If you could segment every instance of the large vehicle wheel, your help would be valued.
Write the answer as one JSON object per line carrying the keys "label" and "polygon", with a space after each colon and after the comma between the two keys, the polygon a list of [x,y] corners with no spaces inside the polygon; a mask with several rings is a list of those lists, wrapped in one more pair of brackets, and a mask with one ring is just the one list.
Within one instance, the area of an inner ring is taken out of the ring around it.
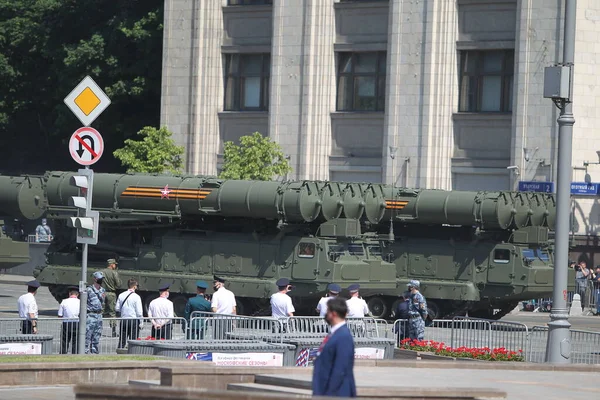
{"label": "large vehicle wheel", "polygon": [[172,300],[174,309],[174,313],[176,317],[184,317],[186,304],[187,304],[188,299],[186,296],[182,295],[178,295]]}
{"label": "large vehicle wheel", "polygon": [[390,318],[394,320],[398,319],[397,314],[396,316],[396,311],[400,303],[401,303],[405,300],[401,299],[397,299],[397,300],[393,302],[390,312]]}
{"label": "large vehicle wheel", "polygon": [[388,306],[384,298],[377,296],[376,297],[372,297],[367,300],[367,305],[369,309],[374,318],[386,318],[388,314],[389,310]]}
{"label": "large vehicle wheel", "polygon": [[428,319],[432,321],[439,318],[440,316],[440,308],[436,303],[436,302],[431,301],[427,301],[427,305]]}

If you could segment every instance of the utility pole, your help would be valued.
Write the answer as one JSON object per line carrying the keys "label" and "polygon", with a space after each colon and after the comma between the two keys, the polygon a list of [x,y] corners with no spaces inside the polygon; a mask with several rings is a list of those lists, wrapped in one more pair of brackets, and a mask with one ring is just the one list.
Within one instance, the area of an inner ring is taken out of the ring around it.
{"label": "utility pole", "polygon": [[568,320],[567,295],[570,219],[570,205],[571,195],[570,190],[572,167],[572,148],[573,128],[575,121],[573,114],[573,87],[574,57],[576,26],[576,0],[565,0],[564,38],[563,49],[563,62],[557,66],[547,68],[545,72],[544,97],[552,98],[555,104],[560,110],[560,114],[557,120],[559,128],[558,137],[558,148],[557,187],[554,274],[554,281],[552,311],[550,317],[547,347],[546,352],[546,362],[553,363],[569,363],[571,351],[570,332],[570,324]]}

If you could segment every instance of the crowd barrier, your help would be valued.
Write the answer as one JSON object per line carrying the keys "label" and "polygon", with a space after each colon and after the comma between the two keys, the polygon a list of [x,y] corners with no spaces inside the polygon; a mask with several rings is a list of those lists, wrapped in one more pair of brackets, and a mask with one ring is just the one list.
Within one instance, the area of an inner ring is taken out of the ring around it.
{"label": "crowd barrier", "polygon": [[[588,281],[585,289],[567,292],[567,306],[570,308],[575,294],[579,294],[583,311],[587,314],[596,314],[598,309],[598,303],[600,300],[600,289],[595,286],[594,282]],[[539,298],[522,302],[522,308],[524,311],[543,312],[550,312],[552,308],[552,298]]]}

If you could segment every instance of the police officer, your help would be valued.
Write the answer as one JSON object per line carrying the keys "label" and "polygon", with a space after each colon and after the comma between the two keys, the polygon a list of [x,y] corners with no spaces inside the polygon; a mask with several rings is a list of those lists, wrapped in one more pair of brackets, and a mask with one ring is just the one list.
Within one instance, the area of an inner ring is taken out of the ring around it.
{"label": "police officer", "polygon": [[102,333],[103,324],[102,318],[103,308],[106,300],[105,289],[102,287],[104,276],[100,270],[93,273],[94,285],[86,287],[87,295],[87,314],[86,329],[85,352],[87,354],[99,354],[99,343]]}
{"label": "police officer", "polygon": [[61,331],[61,341],[60,354],[67,354],[69,345],[70,343],[72,354],[77,354],[78,325],[78,321],[80,310],[79,289],[75,286],[68,287],[69,297],[61,302],[58,311],[58,317],[63,319]]}
{"label": "police officer", "polygon": [[397,335],[397,343],[399,343],[404,339],[409,337],[409,322],[410,292],[407,291],[400,296],[400,301],[399,301],[395,311],[395,319],[398,321],[394,328]]}
{"label": "police officer", "polygon": [[410,292],[409,311],[408,309],[409,317],[409,337],[413,339],[424,340],[425,320],[427,317],[427,309],[426,300],[423,295],[419,292],[420,284],[419,280],[411,280],[407,285]]}
{"label": "police officer", "polygon": [[370,312],[367,305],[366,301],[359,296],[360,284],[351,284],[348,288],[350,295],[350,299],[346,301],[348,310],[347,318],[363,318],[367,315],[370,316]]}
{"label": "police officer", "polygon": [[19,313],[19,317],[25,319],[22,322],[22,334],[37,334],[38,330],[37,328],[38,308],[35,296],[40,285],[40,284],[37,280],[27,282],[27,293],[19,297],[17,303]]}
{"label": "police officer", "polygon": [[190,328],[190,338],[193,340],[203,340],[205,331],[206,319],[204,318],[194,318],[193,323],[190,322],[193,312],[202,312],[211,313],[211,304],[205,297],[205,293],[208,287],[207,283],[203,281],[196,281],[197,295],[189,299],[185,308],[185,314],[184,316],[188,323]]}
{"label": "police officer", "polygon": [[323,318],[327,315],[327,302],[331,299],[338,296],[341,291],[340,285],[333,283],[328,285],[328,292],[327,296],[321,298],[315,310],[320,314],[318,315]]}
{"label": "police officer", "polygon": [[[107,267],[102,271],[104,276],[103,286],[105,290],[106,298],[105,307],[103,317],[114,318],[116,317],[116,311],[115,309],[117,297],[116,291],[121,287],[121,280],[117,270],[117,261],[114,259],[107,259]],[[112,336],[117,337],[116,326],[116,320],[110,320],[110,325],[112,329]]]}
{"label": "police officer", "polygon": [[291,317],[294,315],[295,309],[293,305],[291,297],[287,294],[294,288],[290,284],[289,278],[280,278],[276,283],[279,291],[271,296],[270,301],[272,313],[272,317],[278,319]]}
{"label": "police officer", "polygon": [[155,299],[149,304],[148,311],[148,316],[151,320],[152,326],[151,337],[157,339],[163,339],[170,340],[172,337],[172,323],[174,316],[174,309],[172,301],[168,300],[169,294],[170,283],[164,283],[159,288],[159,297]]}

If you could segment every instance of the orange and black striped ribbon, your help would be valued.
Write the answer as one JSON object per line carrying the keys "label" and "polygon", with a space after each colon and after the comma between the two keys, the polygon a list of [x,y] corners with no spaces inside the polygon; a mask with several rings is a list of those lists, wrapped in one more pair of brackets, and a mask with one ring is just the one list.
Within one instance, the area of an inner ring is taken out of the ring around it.
{"label": "orange and black striped ribbon", "polygon": [[398,200],[387,200],[385,201],[386,205],[386,209],[390,209],[399,210],[403,209],[409,202],[410,201]]}
{"label": "orange and black striped ribbon", "polygon": [[122,197],[170,199],[179,199],[200,200],[204,199],[211,193],[212,189],[185,189],[162,187],[148,187],[128,186],[121,194]]}

